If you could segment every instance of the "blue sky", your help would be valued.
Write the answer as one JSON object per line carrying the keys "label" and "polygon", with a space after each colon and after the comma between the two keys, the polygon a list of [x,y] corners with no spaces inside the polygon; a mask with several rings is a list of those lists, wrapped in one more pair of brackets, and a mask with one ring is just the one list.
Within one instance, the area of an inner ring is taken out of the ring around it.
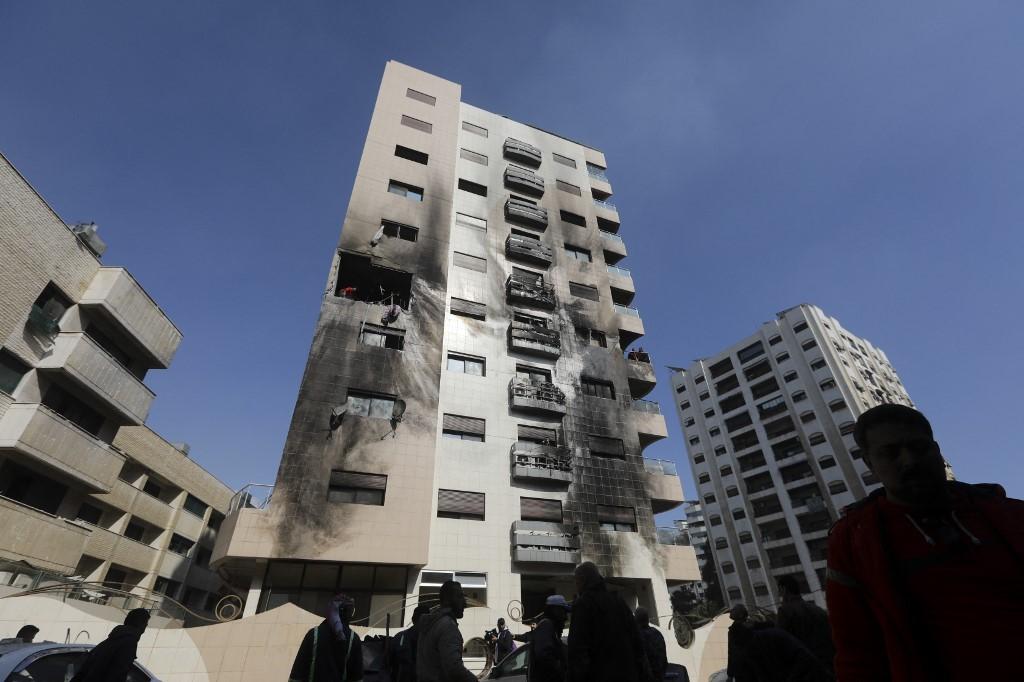
{"label": "blue sky", "polygon": [[[681,365],[730,345],[788,306],[811,301],[886,351],[915,401],[927,413],[961,480],[1002,482],[1015,497],[1024,497],[1024,473],[1013,442],[1024,379],[1024,323],[1021,319],[1024,188],[1024,92],[1022,88],[1024,5],[1012,2],[746,2],[724,1],[515,3],[153,0],[131,3],[0,0],[0,148],[67,221],[95,220],[110,247],[105,262],[128,266],[184,332],[186,338],[170,370],[153,372],[148,381],[159,395],[149,423],[169,439],[189,441],[198,460],[232,486],[273,481],[324,285],[385,61],[395,59],[461,83],[466,102],[596,145],[606,152],[638,296],[661,383],[652,397],[665,405],[671,436],[645,454],[685,462],[664,365]],[[688,466],[683,466],[684,487],[693,495]]]}

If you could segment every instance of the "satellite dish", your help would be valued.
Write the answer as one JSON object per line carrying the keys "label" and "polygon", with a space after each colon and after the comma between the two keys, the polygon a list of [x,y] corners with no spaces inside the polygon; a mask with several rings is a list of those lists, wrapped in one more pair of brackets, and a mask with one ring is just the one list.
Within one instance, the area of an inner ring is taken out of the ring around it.
{"label": "satellite dish", "polygon": [[401,399],[396,399],[393,406],[392,419],[393,422],[401,422],[406,410],[406,402]]}
{"label": "satellite dish", "polygon": [[346,403],[334,407],[331,412],[329,426],[330,431],[333,431],[340,427],[344,416],[347,412],[347,399]]}

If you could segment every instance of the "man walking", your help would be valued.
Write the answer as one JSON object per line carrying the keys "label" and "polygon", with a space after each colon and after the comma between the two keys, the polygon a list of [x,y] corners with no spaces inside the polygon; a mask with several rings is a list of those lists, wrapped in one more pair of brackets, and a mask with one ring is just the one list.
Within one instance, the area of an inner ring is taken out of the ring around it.
{"label": "man walking", "polygon": [[411,617],[412,623],[411,627],[395,635],[389,643],[388,660],[388,666],[392,682],[417,682],[416,673],[416,658],[419,629],[419,623],[423,616],[430,611],[429,606],[421,604],[416,606]]}
{"label": "man walking", "polygon": [[288,682],[361,682],[363,677],[362,645],[358,634],[352,631],[349,624],[354,614],[355,601],[346,595],[336,595],[329,605],[326,617],[321,624],[307,632],[295,657]]}
{"label": "man walking", "polygon": [[456,622],[463,617],[467,603],[460,582],[449,580],[442,584],[439,595],[440,604],[438,609],[422,617],[419,630],[416,661],[418,682],[476,682],[476,676],[465,667],[462,660],[463,646],[463,638]]}
{"label": "man walking", "polygon": [[137,656],[137,645],[149,622],[150,614],[146,609],[138,608],[128,612],[122,625],[116,626],[106,639],[89,652],[77,673],[70,682],[125,682]]}
{"label": "man walking", "polygon": [[515,649],[512,633],[506,626],[504,618],[497,619],[497,639],[495,645],[495,663],[499,662]]}
{"label": "man walking", "polygon": [[638,607],[635,612],[635,617],[640,633],[643,646],[651,671],[652,676],[655,682],[663,682],[667,669],[668,664],[665,641],[663,635],[655,628],[650,625],[649,618],[649,612],[644,607]]}
{"label": "man walking", "polygon": [[833,669],[834,650],[828,616],[825,610],[810,602],[803,599],[799,581],[793,575],[782,575],[777,582],[782,599],[778,612],[776,624],[778,628],[790,634],[803,644],[822,664],[831,675]]}
{"label": "man walking", "polygon": [[528,682],[564,682],[566,678],[567,662],[567,652],[562,640],[562,633],[571,607],[562,595],[552,595],[547,597],[543,614],[532,633],[530,640],[528,675]]}
{"label": "man walking", "polygon": [[849,508],[829,534],[827,600],[836,650],[835,673],[839,682],[954,682],[1019,678],[1019,664],[1011,657],[1021,641],[1019,624],[1024,620],[1024,501],[1008,498],[1000,485],[947,482],[944,461],[928,420],[919,412],[906,406],[891,404],[876,406],[860,416],[853,434],[867,465],[884,487]]}

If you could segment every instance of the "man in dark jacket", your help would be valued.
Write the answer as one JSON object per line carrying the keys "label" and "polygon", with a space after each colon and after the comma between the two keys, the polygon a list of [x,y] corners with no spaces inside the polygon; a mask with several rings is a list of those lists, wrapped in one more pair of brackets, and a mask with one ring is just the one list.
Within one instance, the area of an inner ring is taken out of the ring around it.
{"label": "man in dark jacket", "polygon": [[1007,497],[997,485],[970,485],[946,480],[944,460],[926,417],[909,407],[891,404],[874,407],[859,417],[853,434],[867,465],[884,487],[848,508],[829,534],[827,600],[836,651],[835,674],[840,682],[950,682],[1020,678],[1019,665],[1010,654],[1018,649],[1021,638],[1019,625],[1024,617],[1024,503]]}
{"label": "man in dark jacket", "polygon": [[732,623],[728,629],[727,642],[728,647],[727,656],[727,675],[729,682],[736,680],[740,670],[745,650],[753,635],[753,627],[748,623],[749,615],[748,609],[740,603],[732,607],[729,614]]}
{"label": "man in dark jacket", "polygon": [[329,603],[327,615],[323,622],[307,632],[295,657],[288,682],[361,682],[363,678],[363,665],[362,646],[359,636],[349,626],[355,607],[354,600],[344,595],[338,595]]}
{"label": "man in dark jacket", "polygon": [[389,644],[388,657],[388,667],[392,682],[416,682],[416,653],[419,630],[418,626],[421,619],[431,609],[426,604],[416,605],[411,618],[412,626],[392,637]]}
{"label": "man in dark jacket", "polygon": [[463,646],[463,638],[457,624],[457,620],[462,618],[467,604],[460,582],[450,580],[441,585],[439,596],[440,605],[438,609],[422,617],[419,627],[416,662],[418,682],[476,682],[476,676],[465,667],[462,660]]}
{"label": "man in dark jacket", "polygon": [[543,615],[531,634],[529,654],[528,682],[564,682],[566,678],[567,662],[567,652],[562,640],[562,633],[571,607],[562,595],[550,595],[546,600]]}
{"label": "man in dark jacket", "polygon": [[506,626],[504,618],[497,619],[497,637],[495,645],[495,663],[499,662],[516,648],[511,631]]}
{"label": "man in dark jacket", "polygon": [[814,655],[795,638],[784,631],[766,624],[762,624],[750,629],[750,635],[735,666],[734,675],[736,682],[827,682],[832,678]]}
{"label": "man in dark jacket", "polygon": [[796,638],[818,659],[831,675],[833,668],[834,649],[827,612],[815,604],[803,599],[800,583],[793,575],[782,575],[777,582],[782,599],[776,619],[776,626]]}
{"label": "man in dark jacket", "polygon": [[89,652],[77,674],[72,678],[72,682],[125,682],[137,656],[137,645],[149,622],[150,614],[146,609],[132,609],[126,616],[123,625],[116,626],[106,639]]}
{"label": "man in dark jacket", "polygon": [[668,664],[665,641],[663,635],[655,628],[650,625],[649,618],[649,612],[644,607],[638,607],[635,612],[635,619],[639,629],[644,649],[651,671],[652,676],[655,682],[663,682],[667,669]]}
{"label": "man in dark jacket", "polygon": [[575,571],[577,596],[573,604],[573,615],[568,636],[569,678],[572,682],[650,682],[651,674],[637,625],[630,610],[619,596],[607,590],[604,580],[594,563],[584,561]]}

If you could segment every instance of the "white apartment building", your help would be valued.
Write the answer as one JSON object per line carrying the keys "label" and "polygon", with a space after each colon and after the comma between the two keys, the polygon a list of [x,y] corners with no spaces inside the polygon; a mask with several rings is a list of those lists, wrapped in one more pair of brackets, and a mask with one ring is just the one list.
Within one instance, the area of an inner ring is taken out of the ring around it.
{"label": "white apartment building", "polygon": [[747,338],[672,375],[678,415],[708,528],[707,552],[713,552],[725,602],[769,606],[778,602],[776,578],[792,573],[822,606],[828,529],[844,507],[869,494],[878,484],[861,459],[852,435],[856,418],[869,408],[882,403],[913,404],[885,354],[867,341],[852,334],[814,305],[804,304],[783,311]]}

